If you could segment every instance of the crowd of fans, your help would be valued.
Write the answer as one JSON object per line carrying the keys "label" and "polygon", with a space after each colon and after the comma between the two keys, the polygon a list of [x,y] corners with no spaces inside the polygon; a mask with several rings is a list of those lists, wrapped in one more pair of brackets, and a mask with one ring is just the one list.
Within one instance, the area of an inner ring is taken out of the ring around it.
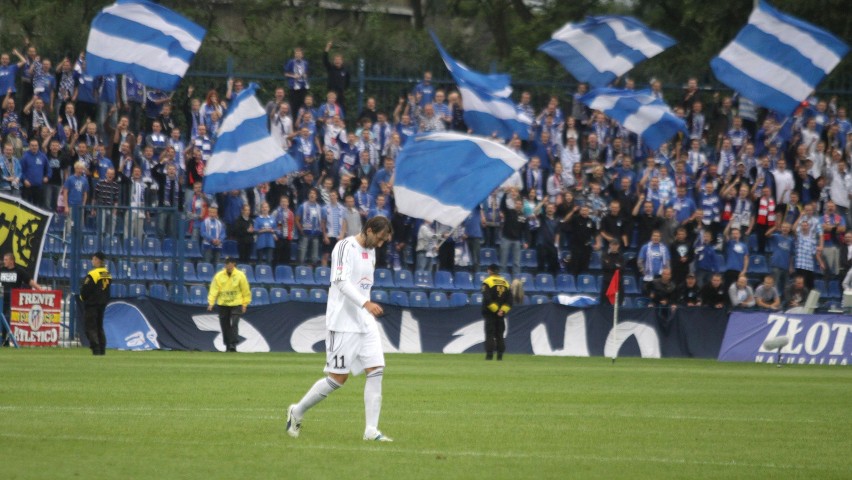
{"label": "crowd of fans", "polygon": [[[394,105],[379,106],[371,96],[357,115],[344,103],[351,79],[342,55],[332,55],[330,41],[321,59],[328,85],[318,89],[311,84],[312,66],[298,47],[283,68],[286,86],[277,87],[266,105],[271,136],[301,164],[300,171],[255,187],[217,195],[202,194],[201,185],[228,102],[245,87],[241,79],[229,79],[223,97],[215,89],[199,94],[189,85],[183,105],[174,105],[172,94],[147,88],[129,76],[87,76],[85,56],[53,62],[39,55],[34,45],[0,56],[3,153],[0,191],[64,214],[72,207],[95,206],[89,219],[103,234],[141,238],[152,224],[160,235],[189,237],[200,242],[206,260],[217,262],[226,238],[237,241],[240,262],[249,262],[254,250],[260,263],[291,263],[291,246],[297,246],[297,264],[326,265],[334,242],[356,232],[367,219],[380,214],[393,219],[394,238],[376,258],[380,267],[452,270],[463,267],[478,271],[482,247],[498,249],[501,266],[519,274],[522,249],[536,249],[540,272],[586,273],[594,251],[599,251],[608,277],[616,267],[636,269],[652,305],[698,305],[776,308],[801,305],[817,279],[846,281],[852,259],[852,232],[845,233],[850,217],[852,130],[845,108],[835,100],[812,99],[789,118],[763,111],[746,98],[703,91],[693,77],[670,105],[689,127],[657,150],[648,149],[634,133],[577,100],[588,88],[582,83],[572,95],[550,97],[546,105],[533,105],[529,91],[520,93],[518,106],[535,120],[528,139],[498,138],[530,162],[492,193],[461,227],[453,229],[429,219],[413,219],[396,212],[392,187],[395,161],[409,137],[424,131],[467,131],[460,93],[433,84],[430,72]],[[756,254],[765,259],[772,273],[761,279],[748,276]],[[176,213],[188,219],[187,232],[174,232]],[[650,81],[651,92],[663,99],[660,81]],[[633,79],[625,78],[618,86],[636,88]],[[153,211],[139,207],[171,207]]]}

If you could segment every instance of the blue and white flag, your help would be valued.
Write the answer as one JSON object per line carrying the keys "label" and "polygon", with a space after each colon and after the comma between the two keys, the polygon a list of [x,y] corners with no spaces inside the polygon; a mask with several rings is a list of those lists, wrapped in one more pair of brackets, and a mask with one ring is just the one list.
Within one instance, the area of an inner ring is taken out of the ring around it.
{"label": "blue and white flag", "polygon": [[652,30],[641,22],[631,17],[619,16],[598,16],[587,18],[585,22],[576,24],[568,23],[553,34],[551,40],[542,44],[537,48],[560,62],[574,77],[583,82],[587,82],[593,87],[602,87],[610,84],[618,77],[626,73],[639,63],[662,52],[676,43],[674,39],[660,32]]}
{"label": "blue and white flag", "polygon": [[512,94],[511,75],[498,73],[490,74],[485,74],[469,69],[466,65],[459,61],[454,59],[448,54],[439,41],[436,35],[430,30],[429,32],[447,68],[457,84],[463,84],[481,91],[485,91],[496,97],[507,98]]}
{"label": "blue and white flag", "polygon": [[476,134],[486,136],[495,135],[499,138],[508,140],[516,133],[520,139],[525,140],[529,139],[529,133],[534,121],[527,113],[517,107],[510,99],[496,96],[491,94],[463,84],[458,84],[464,109],[464,120],[470,130]]}
{"label": "blue and white flag", "polygon": [[716,77],[722,82],[761,106],[790,115],[812,93],[823,78],[838,64],[850,48],[841,40],[825,30],[778,11],[762,0],[751,14],[748,23],[731,43],[724,48],[710,63]]}
{"label": "blue and white flag", "polygon": [[526,160],[502,144],[489,139],[451,132],[437,132],[418,135],[410,139],[396,161],[394,187],[395,202],[400,212],[411,217],[438,221],[443,224],[453,227],[460,225],[476,206],[511,175],[525,164]]}
{"label": "blue and white flag", "polygon": [[252,82],[247,88],[237,94],[222,121],[212,155],[206,167],[203,183],[203,192],[210,194],[252,187],[264,182],[271,181],[299,169],[297,162],[280,147],[271,136],[267,128],[267,113],[254,94],[258,86]]}
{"label": "blue and white flag", "polygon": [[162,6],[143,0],[119,0],[114,4],[103,9],[93,20],[86,49],[86,74],[94,76],[113,74],[129,74],[148,87],[169,91],[175,90],[186,72],[206,33],[205,29],[182,16]]}
{"label": "blue and white flag", "polygon": [[431,35],[447,67],[459,88],[464,109],[464,121],[475,134],[489,136],[496,134],[498,138],[509,139],[516,133],[521,139],[527,140],[534,120],[515,105],[509,97],[511,93],[510,76],[505,74],[493,74],[487,75],[472,71],[452,58],[443,48],[434,34]]}
{"label": "blue and white flag", "polygon": [[592,109],[601,111],[611,118],[615,119],[628,130],[639,135],[645,144],[656,150],[679,131],[686,131],[686,125],[683,119],[677,117],[663,101],[655,97],[650,90],[635,91],[607,88],[596,88],[578,100]]}

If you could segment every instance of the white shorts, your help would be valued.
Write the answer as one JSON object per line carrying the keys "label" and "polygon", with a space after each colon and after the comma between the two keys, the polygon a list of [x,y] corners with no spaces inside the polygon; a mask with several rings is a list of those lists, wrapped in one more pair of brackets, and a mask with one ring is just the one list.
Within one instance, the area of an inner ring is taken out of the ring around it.
{"label": "white shorts", "polygon": [[329,331],[327,335],[326,344],[327,357],[324,372],[329,373],[358,375],[363,372],[365,368],[383,367],[385,363],[380,336],[377,328],[372,328],[367,332],[363,333],[349,332],[339,332]]}

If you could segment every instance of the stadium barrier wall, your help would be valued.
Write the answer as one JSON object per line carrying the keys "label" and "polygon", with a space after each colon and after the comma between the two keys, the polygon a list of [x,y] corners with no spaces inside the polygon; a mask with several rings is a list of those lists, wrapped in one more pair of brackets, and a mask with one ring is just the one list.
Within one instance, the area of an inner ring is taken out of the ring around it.
{"label": "stadium barrier wall", "polygon": [[[852,315],[774,313],[760,312],[751,313],[735,312],[730,316],[726,333],[721,346],[719,357],[719,361],[739,361],[765,363],[847,365],[852,361]],[[786,335],[790,342],[779,350],[768,350],[763,347],[765,341]]]}
{"label": "stadium barrier wall", "polygon": [[[617,347],[619,356],[717,358],[727,326],[727,315],[724,311],[698,308],[680,309],[668,318],[660,317],[655,309],[621,309],[617,334],[612,331],[612,308],[603,306],[581,309],[554,304],[516,306],[508,316],[506,335],[507,353],[559,356],[611,356]],[[211,351],[224,351],[217,312],[207,312],[205,307],[184,305],[145,297],[111,302],[104,317],[108,347],[135,350],[161,349]],[[453,308],[405,308],[385,306],[385,313],[378,321],[385,351],[389,353],[483,353],[484,326],[480,308],[473,306]],[[290,302],[266,306],[250,307],[240,323],[239,332],[242,340],[237,349],[241,352],[323,352],[325,337],[325,304]]]}

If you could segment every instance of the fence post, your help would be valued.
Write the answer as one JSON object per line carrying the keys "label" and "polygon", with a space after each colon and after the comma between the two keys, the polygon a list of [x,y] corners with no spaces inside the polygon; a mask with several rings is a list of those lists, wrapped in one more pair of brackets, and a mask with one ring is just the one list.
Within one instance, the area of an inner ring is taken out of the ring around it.
{"label": "fence post", "polygon": [[358,99],[357,101],[358,109],[354,111],[361,111],[363,108],[363,100],[365,89],[365,60],[363,57],[359,57],[358,62]]}
{"label": "fence post", "polygon": [[[185,235],[186,227],[183,214],[177,210],[176,206],[172,206],[175,210],[176,220],[176,237],[179,239],[176,246],[177,259],[175,267],[176,271],[175,270],[176,275],[175,279],[178,286],[185,287],[185,281],[183,265],[185,260],[185,250],[186,242]],[[172,299],[177,303],[184,303],[185,299],[183,296],[183,288],[177,288],[177,299]]]}
{"label": "fence post", "polygon": [[70,253],[69,267],[70,283],[70,287],[72,298],[69,306],[70,310],[70,325],[72,334],[75,338],[79,338],[77,325],[78,319],[78,311],[77,298],[79,293],[80,281],[80,251],[82,244],[81,238],[84,227],[83,223],[84,219],[84,208],[81,206],[74,206],[70,208],[70,220],[72,223],[70,230],[71,236],[69,249]]}

